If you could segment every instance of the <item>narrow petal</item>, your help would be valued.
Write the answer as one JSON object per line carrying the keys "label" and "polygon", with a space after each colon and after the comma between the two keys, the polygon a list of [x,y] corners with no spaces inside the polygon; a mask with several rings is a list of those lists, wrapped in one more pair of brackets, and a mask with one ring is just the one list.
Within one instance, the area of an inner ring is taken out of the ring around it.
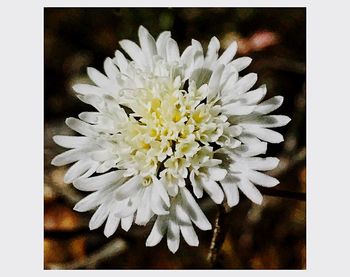
{"label": "narrow petal", "polygon": [[198,236],[197,235],[192,225],[192,224],[188,225],[180,225],[180,229],[181,233],[184,238],[184,239],[188,245],[193,246],[198,246],[199,244]]}
{"label": "narrow petal", "polygon": [[163,31],[158,37],[156,41],[157,52],[161,57],[166,58],[166,47],[167,43],[171,36],[171,33],[168,31]]}
{"label": "narrow petal", "polygon": [[238,102],[237,103],[233,103],[226,105],[222,106],[222,111],[225,115],[229,116],[233,116],[246,115],[250,114],[255,110],[256,106],[252,105],[252,106],[245,105]]}
{"label": "narrow petal", "polygon": [[115,58],[113,59],[114,63],[118,66],[120,71],[124,73],[126,72],[128,65],[128,61],[122,53],[118,50],[115,53]]}
{"label": "narrow petal", "polygon": [[71,149],[56,156],[51,162],[51,164],[56,166],[60,166],[72,163],[84,158],[86,158],[86,154],[83,150],[79,149]]}
{"label": "narrow petal", "polygon": [[117,229],[120,222],[120,218],[111,213],[110,213],[107,219],[107,221],[105,225],[104,231],[104,235],[107,237],[109,237],[114,234]]}
{"label": "narrow petal", "polygon": [[91,80],[98,86],[109,91],[110,91],[111,85],[111,81],[103,74],[94,68],[90,67],[88,67],[87,70],[88,75]]}
{"label": "narrow petal", "polygon": [[245,160],[245,162],[248,168],[255,170],[259,170],[264,171],[271,170],[277,167],[279,160],[278,158],[270,157],[264,158],[256,157],[252,157],[254,158],[249,158]]}
{"label": "narrow petal", "polygon": [[78,119],[70,117],[66,119],[66,125],[72,129],[73,130],[85,136],[89,137],[93,137],[95,136],[95,132],[92,130],[91,125],[88,124]]}
{"label": "narrow petal", "polygon": [[72,86],[73,90],[78,93],[84,95],[96,95],[101,96],[107,93],[106,92],[104,89],[103,89],[99,87],[93,86],[95,85],[85,84],[77,84]]}
{"label": "narrow petal", "polygon": [[224,196],[223,192],[219,185],[214,181],[210,179],[203,177],[201,179],[201,184],[204,189],[216,204],[219,204],[223,202]]}
{"label": "narrow petal", "polygon": [[135,63],[143,67],[145,67],[146,63],[145,58],[140,48],[137,44],[132,41],[128,40],[123,40],[119,42],[124,51],[129,55],[131,59],[135,61]]}
{"label": "narrow petal", "polygon": [[265,96],[267,91],[266,86],[267,85],[263,85],[257,89],[247,92],[240,96],[239,100],[243,103],[248,105],[252,105],[256,104],[262,100]]}
{"label": "narrow petal", "polygon": [[115,80],[117,76],[119,76],[120,73],[116,66],[114,64],[112,59],[108,57],[108,58],[105,59],[104,64],[104,70],[109,79],[114,80]]}
{"label": "narrow petal", "polygon": [[102,225],[105,220],[106,220],[109,213],[109,208],[107,204],[103,204],[99,206],[99,207],[93,215],[90,220],[89,225],[90,230],[92,230],[96,229]]}
{"label": "narrow petal", "polygon": [[238,183],[238,186],[241,191],[253,202],[260,205],[262,203],[263,197],[259,191],[249,180],[243,179],[242,181]]}
{"label": "narrow petal", "polygon": [[138,32],[141,48],[143,53],[147,60],[149,66],[152,66],[153,60],[153,56],[157,54],[156,42],[155,41],[153,37],[148,31],[147,29],[142,26],[140,26]]}
{"label": "narrow petal", "polygon": [[190,179],[192,187],[193,187],[193,191],[195,195],[197,198],[201,198],[203,195],[203,190],[201,186],[199,185],[196,179],[196,177],[194,173],[194,171],[191,171],[190,175]]}
{"label": "narrow petal", "polygon": [[155,191],[158,194],[168,207],[170,206],[170,202],[169,197],[164,185],[161,181],[156,178],[153,178],[153,187]]}
{"label": "narrow petal", "polygon": [[135,223],[139,225],[146,225],[150,219],[153,215],[153,213],[151,209],[151,196],[152,188],[150,187],[146,187],[143,195],[141,199],[139,207],[138,207],[135,219]]}
{"label": "narrow petal", "polygon": [[116,194],[115,193],[117,199],[120,200],[124,199],[133,195],[140,189],[141,185],[141,181],[142,177],[138,175],[133,177],[126,182],[119,188],[117,189]]}
{"label": "narrow petal", "polygon": [[216,96],[219,90],[221,77],[222,77],[222,74],[225,67],[223,64],[220,64],[214,71],[210,78],[208,86],[209,86],[209,92],[208,97],[207,97],[209,102]]}
{"label": "narrow petal", "polygon": [[238,58],[234,60],[229,64],[232,65],[237,69],[237,71],[241,71],[247,67],[249,66],[252,61],[253,60],[249,57],[242,57]]}
{"label": "narrow petal", "polygon": [[163,237],[165,233],[167,228],[166,222],[164,219],[166,218],[163,216],[158,216],[150,233],[146,241],[146,245],[147,247],[151,247],[156,245],[160,242]]}
{"label": "narrow petal", "polygon": [[167,58],[168,62],[172,62],[179,61],[180,59],[179,49],[176,41],[175,40],[170,38],[167,43],[166,49],[167,51]]}
{"label": "narrow petal", "polygon": [[168,221],[167,236],[167,243],[169,250],[173,253],[174,253],[178,250],[180,242],[180,230],[179,226],[174,218],[170,218]]}
{"label": "narrow petal", "polygon": [[255,136],[262,140],[272,143],[279,143],[283,141],[284,140],[282,135],[279,133],[275,131],[269,129],[254,127],[252,127],[248,126],[250,127],[245,127],[245,132]]}
{"label": "narrow petal", "polygon": [[275,96],[263,102],[258,105],[255,111],[256,112],[260,114],[267,114],[277,109],[282,105],[283,101],[283,97],[281,96]]}
{"label": "narrow petal", "polygon": [[242,126],[256,126],[266,128],[271,128],[280,127],[284,126],[289,123],[291,119],[287,116],[281,115],[269,115],[267,116],[259,116],[249,119],[241,121],[240,124]]}
{"label": "narrow petal", "polygon": [[80,160],[70,167],[65,174],[64,178],[64,182],[68,184],[69,183],[70,183],[79,177],[83,174],[88,170],[89,170],[91,166],[93,161],[89,160],[91,159],[86,159],[84,160]]}
{"label": "narrow petal", "polygon": [[54,142],[59,145],[66,148],[78,148],[82,147],[92,141],[88,138],[83,136],[69,136],[57,135],[53,137]]}
{"label": "narrow petal", "polygon": [[220,57],[217,62],[219,64],[225,64],[225,65],[231,61],[235,55],[237,50],[237,43],[235,41],[230,44],[230,45],[224,52]]}
{"label": "narrow petal", "polygon": [[267,143],[265,142],[260,141],[259,139],[254,136],[246,134],[239,135],[239,139],[243,144],[239,147],[235,151],[244,157],[250,157],[262,154],[265,154],[267,149]]}
{"label": "narrow petal", "polygon": [[202,230],[210,230],[212,226],[193,197],[189,191],[185,188],[181,188],[180,191],[181,194],[184,207],[188,213],[191,219],[196,225],[196,226]]}
{"label": "narrow petal", "polygon": [[223,189],[226,196],[227,204],[230,206],[228,207],[232,207],[238,204],[239,200],[239,193],[237,185],[235,180],[231,175],[227,175],[224,180],[220,181],[221,184]]}
{"label": "narrow petal", "polygon": [[224,179],[227,173],[228,172],[224,169],[219,167],[210,167],[208,168],[208,172],[210,179],[211,179],[215,181],[220,181]]}
{"label": "narrow petal", "polygon": [[181,200],[181,199],[178,198],[177,201],[179,202],[173,205],[175,205],[175,209],[173,208],[172,212],[175,210],[175,216],[178,224],[181,225],[192,225],[191,220],[186,211]]}
{"label": "narrow petal", "polygon": [[251,170],[249,170],[246,174],[250,181],[258,185],[260,185],[264,187],[273,187],[280,183],[279,182],[276,178],[272,177],[257,171]]}
{"label": "narrow petal", "polygon": [[97,176],[83,179],[78,179],[73,182],[74,187],[82,191],[94,191],[99,190],[107,186],[114,184],[119,185],[120,180],[123,178],[123,174],[126,170],[117,170],[112,172]]}
{"label": "narrow petal", "polygon": [[128,231],[129,230],[131,226],[133,221],[134,215],[131,215],[127,217],[121,219],[121,226],[124,231]]}

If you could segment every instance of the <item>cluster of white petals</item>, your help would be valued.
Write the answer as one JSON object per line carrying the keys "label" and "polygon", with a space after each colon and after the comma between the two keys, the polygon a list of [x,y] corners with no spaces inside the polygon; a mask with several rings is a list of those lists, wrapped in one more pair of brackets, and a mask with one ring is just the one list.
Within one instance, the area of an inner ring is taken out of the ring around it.
{"label": "cluster of white petals", "polygon": [[53,158],[52,164],[58,166],[74,163],[65,174],[64,181],[73,184],[75,188],[92,193],[76,204],[75,209],[80,212],[96,209],[90,221],[89,229],[96,229],[105,222],[104,235],[111,236],[119,226],[127,232],[132,224],[145,225],[154,217],[155,221],[153,228],[146,242],[146,246],[155,246],[165,235],[169,249],[173,252],[178,250],[181,235],[190,246],[197,246],[199,242],[193,224],[202,230],[211,230],[211,225],[195,199],[201,198],[205,192],[215,203],[220,204],[225,200],[231,208],[239,202],[239,189],[255,203],[260,204],[263,197],[255,185],[270,187],[277,185],[278,180],[263,173],[276,167],[279,159],[271,157],[256,157],[266,152],[267,143],[280,143],[284,137],[269,128],[284,126],[290,118],[280,115],[267,115],[282,104],[283,99],[280,95],[261,102],[266,93],[266,86],[251,90],[257,80],[257,75],[252,73],[239,77],[239,72],[248,66],[252,60],[248,57],[234,58],[238,45],[234,42],[219,56],[220,43],[216,37],[211,38],[205,55],[201,44],[195,40],[181,54],[176,42],[168,31],[162,32],[156,41],[142,25],[139,30],[140,46],[130,40],[121,40],[120,45],[129,57],[117,50],[113,59],[107,58],[104,63],[105,75],[92,68],[87,69],[88,76],[96,85],[78,84],[73,87],[81,101],[93,106],[97,111],[79,113],[79,119],[67,118],[66,124],[82,136],[55,136],[54,140],[58,145],[71,149]]}

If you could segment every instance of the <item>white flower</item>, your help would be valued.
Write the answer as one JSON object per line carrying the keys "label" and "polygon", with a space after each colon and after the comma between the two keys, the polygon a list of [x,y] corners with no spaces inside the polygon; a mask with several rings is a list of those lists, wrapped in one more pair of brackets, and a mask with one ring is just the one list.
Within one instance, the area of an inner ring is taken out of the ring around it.
{"label": "white flower", "polygon": [[181,233],[188,245],[197,246],[199,242],[192,223],[202,230],[211,230],[211,225],[194,198],[202,198],[204,191],[218,205],[226,199],[231,208],[239,202],[239,189],[254,202],[260,204],[263,198],[255,185],[270,187],[278,184],[277,180],[260,172],[276,168],[279,159],[255,157],[266,152],[267,142],[276,143],[283,141],[281,134],[269,129],[287,124],[290,118],[279,115],[266,115],[279,107],[284,99],[279,95],[261,103],[266,93],[266,86],[251,90],[258,77],[253,73],[240,77],[239,72],[250,64],[251,59],[247,57],[233,59],[238,45],[234,42],[219,56],[220,43],[214,36],[210,41],[205,56],[201,44],[194,39],[181,55],[176,42],[168,31],[161,33],[156,41],[142,25],[139,29],[140,46],[129,40],[121,40],[120,45],[130,58],[126,58],[120,51],[116,51],[114,59],[107,58],[104,63],[105,75],[92,68],[88,68],[87,74],[96,85],[78,84],[73,87],[80,100],[97,108],[95,112],[84,112],[79,115],[80,119],[68,118],[65,123],[82,136],[54,136],[55,143],[71,149],[53,158],[52,164],[58,166],[74,163],[65,175],[64,181],[72,184],[79,190],[93,192],[75,205],[75,210],[82,212],[97,208],[90,221],[90,229],[98,228],[106,221],[104,232],[106,236],[112,235],[120,225],[126,232],[134,222],[139,225],[146,225],[154,215],[157,219],[145,245],[154,246],[166,235],[169,249],[174,252],[178,249]]}

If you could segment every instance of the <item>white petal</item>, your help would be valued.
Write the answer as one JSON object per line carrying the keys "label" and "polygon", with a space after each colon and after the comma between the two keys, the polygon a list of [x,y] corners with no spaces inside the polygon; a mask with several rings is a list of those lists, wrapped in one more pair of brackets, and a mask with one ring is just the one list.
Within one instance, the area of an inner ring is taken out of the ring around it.
{"label": "white petal", "polygon": [[146,241],[146,246],[149,247],[157,245],[160,242],[164,235],[167,228],[167,223],[164,219],[166,218],[163,216],[158,216],[156,221],[155,222],[150,234],[149,235]]}
{"label": "white petal", "polygon": [[198,246],[199,244],[198,236],[197,235],[192,225],[192,224],[187,225],[187,224],[185,225],[180,225],[180,229],[183,237],[187,244],[191,246]]}
{"label": "white petal", "polygon": [[[175,216],[178,224],[181,225],[192,225],[190,217],[188,216],[186,210],[185,212],[185,208],[182,206],[182,202],[181,199],[177,199],[178,201],[179,202],[175,204]],[[174,208],[172,207],[173,208],[172,213],[174,213]]]}
{"label": "white petal", "polygon": [[230,44],[230,45],[224,52],[220,57],[217,62],[219,64],[225,64],[225,65],[231,61],[235,55],[237,50],[237,43],[235,41]]}
{"label": "white petal", "polygon": [[116,197],[116,199],[121,200],[131,196],[137,193],[137,192],[141,187],[141,181],[142,177],[138,175],[136,175],[123,184],[120,188],[118,188],[115,195]]}
{"label": "white petal", "polygon": [[78,119],[70,117],[66,119],[66,125],[72,129],[73,130],[85,136],[91,137],[95,136],[95,132],[92,130],[92,126]]}
{"label": "white petal", "polygon": [[222,74],[225,67],[223,64],[219,64],[213,72],[209,81],[209,83],[208,85],[210,89],[214,89],[214,90],[218,88],[219,87]]}
{"label": "white petal", "polygon": [[240,79],[237,82],[234,89],[234,92],[239,95],[245,92],[246,92],[253,87],[257,80],[257,74],[255,73],[250,73],[244,76]]}
{"label": "white petal", "polygon": [[191,77],[190,75],[190,80],[196,81],[195,82],[197,87],[199,87],[208,82],[211,76],[212,72],[212,71],[206,68],[204,68],[200,67],[193,71]]}
{"label": "white petal", "polygon": [[80,160],[70,167],[65,174],[64,178],[64,182],[68,184],[69,183],[70,183],[90,169],[93,164],[93,163],[90,159],[86,159],[84,160]]}
{"label": "white petal", "polygon": [[212,226],[193,197],[189,191],[185,187],[180,189],[181,194],[184,207],[188,213],[191,219],[196,225],[196,226],[202,230],[210,230]]}
{"label": "white petal", "polygon": [[262,203],[263,197],[259,191],[249,180],[243,179],[242,181],[238,183],[238,186],[241,191],[253,202],[260,205]]}
{"label": "white petal", "polygon": [[128,40],[123,40],[119,42],[124,51],[129,55],[131,59],[135,61],[135,63],[143,67],[145,67],[146,63],[145,58],[140,48],[137,44],[132,41]]}
{"label": "white petal", "polygon": [[128,231],[129,230],[131,226],[133,221],[134,215],[131,215],[127,217],[121,219],[121,226],[124,231]]}
{"label": "white petal", "polygon": [[234,116],[243,115],[247,115],[252,113],[256,107],[255,105],[249,106],[245,105],[238,102],[237,103],[233,103],[222,106],[222,113],[223,113],[228,116],[231,116],[236,115]]}
{"label": "white petal", "polygon": [[253,87],[257,80],[257,74],[255,73],[249,73],[241,78],[236,82],[232,88],[230,87],[222,91],[222,95],[223,95],[222,99],[221,99],[223,103],[229,103],[240,95],[246,92]]}
{"label": "white petal", "polygon": [[169,208],[170,205],[170,202],[169,197],[164,185],[161,181],[156,178],[153,178],[153,185],[152,185],[154,189]]}
{"label": "white petal", "polygon": [[90,220],[89,225],[90,230],[92,230],[96,229],[102,225],[105,220],[106,220],[109,213],[109,207],[107,204],[103,204],[99,206],[99,207],[93,215]]}
{"label": "white petal", "polygon": [[121,72],[125,73],[127,69],[128,65],[128,61],[122,53],[118,50],[115,53],[115,58],[113,59],[114,63],[118,66]]}
{"label": "white petal", "polygon": [[89,138],[82,136],[69,136],[57,135],[53,137],[53,139],[55,142],[57,144],[63,147],[68,148],[78,148],[82,147],[91,141]]}
{"label": "white petal", "polygon": [[219,167],[209,167],[208,170],[209,175],[210,179],[214,180],[215,181],[220,181],[224,179],[227,173],[228,172],[224,169]]}
{"label": "white petal", "polygon": [[139,225],[146,225],[150,219],[153,215],[153,213],[151,209],[151,194],[152,188],[150,187],[146,187],[142,197],[138,208],[137,211],[135,219],[135,223]]}
{"label": "white petal", "polygon": [[101,194],[100,190],[96,192],[92,193],[82,199],[75,205],[73,209],[76,211],[81,212],[85,212],[95,208],[96,207],[100,204]]}
{"label": "white petal", "polygon": [[259,116],[249,119],[241,121],[240,124],[242,126],[255,126],[267,128],[271,128],[284,126],[289,123],[291,119],[287,116],[281,115],[270,115],[266,116]]}
{"label": "white petal", "polygon": [[108,91],[111,91],[112,87],[112,82],[103,74],[94,68],[90,67],[88,67],[87,70],[88,75],[91,80],[97,85],[102,88]]}
{"label": "white petal", "polygon": [[140,205],[141,203],[141,199],[144,193],[144,188],[142,188],[134,194],[132,197],[124,199],[125,200],[121,202],[124,204],[120,206],[115,212],[115,213],[118,217],[123,218],[128,217],[134,214]]}
{"label": "white petal", "polygon": [[167,243],[169,250],[173,253],[174,253],[178,250],[180,241],[180,230],[179,226],[175,220],[176,219],[171,218],[170,217],[168,221],[167,236]]}
{"label": "white petal", "polygon": [[240,96],[240,101],[245,104],[250,105],[256,104],[262,100],[265,96],[267,91],[266,86],[267,85],[263,85],[257,89],[247,92]]}
{"label": "white petal", "polygon": [[149,64],[151,67],[153,60],[153,56],[157,54],[156,42],[155,41],[153,37],[148,31],[147,29],[142,26],[140,26],[138,32],[141,48],[148,62],[148,66]]}
{"label": "white petal", "polygon": [[156,192],[152,191],[152,196],[150,201],[151,203],[151,210],[157,215],[164,215],[169,214],[168,208],[164,202],[159,196]]}
{"label": "white petal", "polygon": [[123,177],[123,173],[126,171],[124,170],[117,170],[112,172],[97,176],[84,179],[78,179],[73,182],[74,187],[80,190],[85,191],[94,191],[99,190],[105,187],[114,184],[116,184],[116,186]]}
{"label": "white petal", "polygon": [[260,114],[267,114],[275,110],[281,106],[283,102],[283,97],[281,96],[275,96],[263,102],[258,105],[255,111],[256,112]]}
{"label": "white petal", "polygon": [[117,229],[120,222],[120,218],[115,216],[114,214],[110,213],[107,219],[107,221],[105,225],[104,231],[104,235],[107,237],[109,237],[113,234],[114,234]]}
{"label": "white petal", "polygon": [[212,68],[212,66],[216,61],[218,57],[218,52],[220,48],[220,43],[218,39],[214,36],[215,37],[212,37],[208,45],[208,49],[206,55],[205,61],[206,67],[211,68]]}
{"label": "white petal", "polygon": [[271,170],[277,167],[279,160],[278,158],[270,157],[264,158],[256,157],[252,157],[254,158],[249,158],[245,160],[246,165],[251,169],[256,170],[266,171],[267,170]]}
{"label": "white petal", "polygon": [[249,135],[240,135],[239,139],[243,144],[238,148],[235,151],[244,157],[250,157],[262,154],[265,154],[267,149],[267,143],[265,142],[260,141],[259,139],[254,136]]}
{"label": "white petal", "polygon": [[171,36],[171,33],[168,31],[163,31],[158,37],[156,41],[157,52],[161,57],[166,58],[166,47],[167,43]]}
{"label": "white petal", "polygon": [[78,115],[78,116],[80,119],[88,123],[93,124],[97,124],[99,122],[99,118],[104,115],[100,114],[102,113],[96,112],[83,112]]}
{"label": "white petal", "polygon": [[188,46],[183,52],[181,55],[180,60],[181,60],[181,64],[183,64],[188,67],[189,70],[191,66],[194,61],[193,52],[192,46]]}
{"label": "white petal", "polygon": [[237,137],[238,136],[242,133],[242,127],[241,127],[237,125],[233,125],[235,126],[230,126],[227,128],[227,132],[233,137]]}
{"label": "white petal", "polygon": [[210,78],[208,86],[209,86],[209,93],[208,98],[207,96],[209,102],[216,96],[218,92],[223,71],[225,67],[223,64],[219,64],[221,65],[217,66]]}
{"label": "white petal", "polygon": [[167,51],[167,58],[168,62],[172,62],[179,61],[180,59],[179,49],[177,44],[175,40],[170,38],[167,43],[166,49]]}
{"label": "white petal", "polygon": [[224,180],[223,180],[220,182],[224,191],[225,195],[226,195],[227,203],[230,206],[228,207],[232,207],[238,204],[239,200],[239,193],[237,185],[235,180],[231,175],[227,175]]}
{"label": "white petal", "polygon": [[250,127],[245,127],[245,132],[249,134],[254,135],[260,139],[271,143],[279,143],[283,141],[284,140],[282,135],[279,133],[275,131],[269,129],[254,127],[252,127],[248,126]]}
{"label": "white petal", "polygon": [[249,180],[258,185],[260,185],[266,187],[273,187],[280,183],[279,182],[277,179],[262,173],[257,171],[251,170],[250,170],[246,173]]}
{"label": "white petal", "polygon": [[234,60],[229,64],[232,65],[238,70],[236,71],[240,71],[244,69],[249,66],[252,61],[253,60],[249,57],[242,57],[238,58]]}
{"label": "white petal", "polygon": [[197,198],[201,198],[203,195],[203,190],[202,188],[198,183],[196,179],[197,179],[194,173],[194,171],[191,171],[190,175],[190,179],[192,187],[193,187],[193,191],[195,195]]}
{"label": "white petal", "polygon": [[224,199],[224,195],[222,190],[218,184],[214,181],[210,179],[203,177],[201,179],[201,184],[204,189],[209,195],[216,204],[221,204]]}
{"label": "white petal", "polygon": [[116,66],[114,64],[112,59],[108,57],[108,58],[105,59],[104,64],[104,70],[109,79],[113,80],[117,79],[115,78],[120,75],[120,73]]}
{"label": "white petal", "polygon": [[106,92],[104,89],[97,87],[93,85],[87,84],[77,84],[72,86],[73,90],[78,93],[84,95],[98,95],[100,96],[106,94]]}
{"label": "white petal", "polygon": [[72,149],[55,156],[54,158],[51,162],[51,164],[56,166],[60,166],[72,163],[84,158],[86,158],[86,153],[84,153],[84,151],[80,149]]}

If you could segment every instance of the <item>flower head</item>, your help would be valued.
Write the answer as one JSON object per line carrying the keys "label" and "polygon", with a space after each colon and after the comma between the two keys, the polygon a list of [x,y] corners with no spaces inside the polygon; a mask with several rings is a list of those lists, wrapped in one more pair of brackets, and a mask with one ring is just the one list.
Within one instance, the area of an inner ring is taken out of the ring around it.
{"label": "flower head", "polygon": [[283,98],[279,96],[261,102],[266,93],[266,86],[251,90],[257,80],[257,74],[251,73],[241,77],[238,73],[250,64],[251,59],[247,57],[233,59],[238,45],[234,42],[219,56],[220,43],[216,37],[211,38],[205,55],[200,43],[194,39],[181,55],[176,42],[168,31],[162,32],[156,41],[142,25],[139,30],[140,46],[130,40],[123,40],[119,43],[129,58],[117,50],[113,59],[107,58],[104,63],[105,75],[92,68],[88,68],[87,74],[96,85],[78,84],[73,87],[80,100],[93,106],[97,111],[78,114],[80,119],[68,118],[65,123],[82,136],[54,136],[55,143],[71,149],[53,158],[52,164],[58,166],[74,163],[65,174],[64,181],[73,184],[77,189],[92,192],[75,205],[75,210],[82,212],[97,209],[89,222],[90,229],[98,228],[105,222],[104,232],[106,236],[112,235],[119,226],[127,231],[133,223],[145,225],[155,216],[154,226],[146,242],[147,247],[155,245],[166,235],[169,249],[174,252],[178,249],[181,235],[189,245],[197,246],[199,242],[193,224],[202,230],[211,230],[211,225],[196,200],[206,193],[215,203],[220,204],[226,199],[228,205],[232,207],[239,202],[239,189],[254,202],[260,204],[263,198],[255,185],[270,187],[278,184],[278,180],[261,172],[275,168],[279,160],[271,157],[255,157],[266,152],[267,142],[276,143],[283,141],[283,136],[269,128],[286,125],[290,119],[281,115],[267,115],[282,104]]}

